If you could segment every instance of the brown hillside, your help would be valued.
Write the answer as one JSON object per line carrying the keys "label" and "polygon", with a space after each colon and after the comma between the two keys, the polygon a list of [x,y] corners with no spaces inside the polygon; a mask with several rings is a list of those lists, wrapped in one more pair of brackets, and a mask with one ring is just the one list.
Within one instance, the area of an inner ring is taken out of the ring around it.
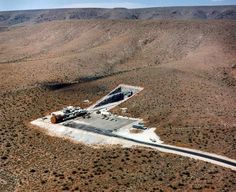
{"label": "brown hillside", "polygon": [[206,73],[215,78],[216,74],[221,75],[222,70],[226,70],[228,76],[233,75],[233,71],[232,66],[235,62],[235,33],[236,23],[227,21],[196,22],[186,21],[145,21],[141,22],[121,21],[69,21],[67,22],[58,22],[35,25],[26,27],[12,28],[8,31],[1,32],[0,39],[0,48],[1,52],[0,56],[2,76],[1,77],[1,88],[6,89],[27,85],[32,85],[39,82],[48,81],[69,81],[78,79],[84,77],[99,76],[138,68],[149,67],[164,67],[173,68],[194,73],[198,75],[206,75]]}
{"label": "brown hillside", "polygon": [[148,126],[155,127],[157,133],[165,143],[188,147],[216,153],[230,157],[235,159],[236,112],[236,21],[176,21],[172,20],[154,21],[115,21],[109,20],[84,21],[60,21],[20,27],[4,28],[0,33],[0,142],[2,146],[0,150],[0,179],[8,183],[0,186],[0,190],[11,191],[16,188],[20,191],[80,191],[100,191],[99,189],[106,191],[170,191],[176,190],[183,191],[235,191],[235,172],[221,167],[179,156],[141,149],[124,149],[117,147],[98,149],[93,149],[80,144],[74,144],[68,141],[50,137],[29,126],[30,120],[61,108],[67,105],[81,105],[83,100],[87,99],[95,101],[120,83],[143,86],[144,90],[139,94],[115,109],[114,112],[120,113],[119,107],[128,107],[128,115],[144,118]]}
{"label": "brown hillside", "polygon": [[158,20],[163,19],[171,19],[192,20],[190,19],[199,20],[209,20],[215,19],[219,20],[224,19],[236,20],[236,5],[226,5],[224,6],[188,6],[180,7],[182,6],[174,7],[159,7],[135,9],[117,8],[112,9],[94,8],[69,8],[65,9],[31,10],[7,11],[0,12],[0,26],[26,25],[31,24],[47,22],[62,20],[81,20],[90,19],[94,20],[98,19],[115,20],[143,20],[154,19]]}

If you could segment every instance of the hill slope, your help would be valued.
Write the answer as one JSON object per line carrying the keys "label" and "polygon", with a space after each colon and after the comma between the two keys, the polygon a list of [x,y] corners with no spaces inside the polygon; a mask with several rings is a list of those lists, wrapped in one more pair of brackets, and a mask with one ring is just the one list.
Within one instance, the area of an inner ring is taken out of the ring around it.
{"label": "hill slope", "polygon": [[[236,26],[236,21],[138,21],[99,21],[66,21],[46,23],[23,27],[16,27],[0,33],[0,58],[1,62],[0,67],[1,74],[0,79],[0,87],[2,91],[11,91],[38,85],[47,86],[48,83],[67,83],[92,82],[89,86],[96,86],[100,81],[93,81],[100,78],[101,84],[110,89],[120,83],[129,83],[146,87],[143,95],[137,100],[127,102],[132,115],[143,117],[153,126],[160,127],[159,134],[163,133],[162,138],[170,132],[174,135],[179,133],[170,128],[173,127],[195,127],[204,127],[210,136],[211,129],[219,126],[221,134],[210,143],[206,144],[200,138],[190,139],[193,135],[186,129],[181,140],[167,137],[166,140],[175,144],[191,141],[193,146],[205,148],[212,152],[217,152],[232,155],[236,153],[231,153],[233,138],[232,130],[235,125],[235,90],[236,34],[235,30]],[[84,91],[93,94],[101,89],[93,89]],[[227,141],[220,137],[228,133]],[[223,147],[214,148],[215,144]],[[91,99],[97,99],[94,94]],[[71,90],[77,90],[76,86]],[[225,134],[224,129],[228,129]]]}
{"label": "hill slope", "polygon": [[122,149],[118,147],[94,148],[49,136],[29,126],[31,120],[70,105],[83,106],[85,98],[94,102],[120,83],[135,85],[144,87],[143,91],[114,110],[117,113],[121,113],[119,107],[128,107],[128,113],[122,115],[144,118],[149,127],[156,127],[156,132],[164,142],[225,155],[232,158],[236,158],[235,136],[236,114],[236,21],[177,21],[173,20],[165,21],[130,21],[94,20],[70,21],[55,21],[33,25],[17,26],[0,29],[0,139],[2,146],[0,150],[1,159],[0,164],[1,169],[0,176],[1,183],[0,191],[79,191],[98,191],[102,189],[109,191],[166,191],[193,191],[197,190],[230,191],[235,191],[235,173],[229,170],[200,161],[145,149]]}
{"label": "hill slope", "polygon": [[204,6],[202,7],[177,7],[155,8],[132,9],[118,8],[112,9],[90,8],[65,9],[43,10],[15,11],[0,12],[0,26],[6,26],[19,24],[36,23],[46,22],[54,20],[59,20],[82,19],[113,19],[117,20],[122,19],[136,20],[151,19],[199,19],[203,20],[208,19],[236,19],[236,6]]}

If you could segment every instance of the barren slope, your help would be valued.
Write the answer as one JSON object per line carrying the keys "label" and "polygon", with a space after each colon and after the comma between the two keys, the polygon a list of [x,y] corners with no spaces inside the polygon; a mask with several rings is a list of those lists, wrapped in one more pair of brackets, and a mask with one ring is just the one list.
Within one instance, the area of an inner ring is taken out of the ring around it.
{"label": "barren slope", "polygon": [[[190,160],[186,158],[143,150],[138,151],[129,149],[92,149],[55,138],[51,138],[29,127],[28,122],[32,119],[67,105],[81,105],[84,98],[94,101],[107,93],[119,83],[131,84],[145,87],[144,91],[120,106],[128,107],[128,115],[145,118],[146,122],[149,126],[157,127],[156,133],[167,143],[199,149],[227,156],[235,159],[236,149],[235,145],[236,105],[236,21],[230,21],[93,21],[59,21],[28,26],[3,29],[0,33],[0,100],[1,162],[2,174],[0,178],[7,180],[13,187],[17,184],[19,190],[24,191],[29,188],[40,191],[69,189],[70,190],[81,189],[94,191],[100,187],[108,191],[114,190],[123,191],[127,189],[144,191],[172,190],[176,189],[189,191],[198,189],[202,190],[235,191],[235,173],[203,162]],[[120,113],[119,107],[114,112]]]}
{"label": "barren slope", "polygon": [[236,5],[229,5],[227,6],[205,6],[183,7],[164,7],[148,8],[136,9],[116,8],[112,9],[92,8],[83,8],[61,9],[38,10],[16,11],[10,11],[0,12],[0,26],[24,25],[27,24],[47,22],[58,20],[70,20],[93,19],[109,19],[118,20],[122,19],[135,20],[158,19],[198,19],[203,20],[210,19],[229,19],[236,20]]}

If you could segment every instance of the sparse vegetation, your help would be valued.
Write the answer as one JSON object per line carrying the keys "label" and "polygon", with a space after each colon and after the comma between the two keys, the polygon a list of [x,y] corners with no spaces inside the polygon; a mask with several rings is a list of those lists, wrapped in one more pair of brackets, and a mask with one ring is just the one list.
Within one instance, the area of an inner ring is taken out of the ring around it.
{"label": "sparse vegetation", "polygon": [[[62,108],[68,105],[83,105],[83,100],[95,101],[119,84],[124,83],[141,86],[146,89],[132,99],[124,103],[120,107],[128,107],[126,115],[145,118],[145,126],[156,127],[157,134],[167,143],[199,149],[236,158],[235,135],[235,116],[236,93],[234,88],[235,76],[232,65],[235,61],[236,46],[235,39],[235,21],[142,21],[138,22],[126,21],[100,21],[80,21],[54,22],[24,27],[17,27],[0,32],[0,72],[0,141],[1,145],[0,152],[0,191],[62,191],[136,191],[236,191],[235,184],[235,172],[207,163],[143,148],[122,148],[111,146],[104,148],[94,148],[49,136],[30,126],[30,121]],[[122,113],[117,107],[114,112]],[[52,82],[57,84],[47,84]]]}

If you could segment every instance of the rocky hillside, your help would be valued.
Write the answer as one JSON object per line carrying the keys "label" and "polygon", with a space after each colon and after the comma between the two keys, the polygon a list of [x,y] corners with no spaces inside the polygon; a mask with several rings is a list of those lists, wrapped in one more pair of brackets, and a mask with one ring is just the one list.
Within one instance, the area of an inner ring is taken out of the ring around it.
{"label": "rocky hillside", "polygon": [[18,11],[0,12],[0,26],[4,26],[20,24],[33,23],[38,23],[56,20],[84,19],[130,19],[134,20],[141,19],[236,19],[236,6],[207,6],[205,7],[177,7],[155,8],[132,9],[118,8],[112,9],[90,8],[64,9],[42,10]]}
{"label": "rocky hillside", "polygon": [[[148,127],[156,127],[156,132],[165,143],[192,148],[225,156],[236,159],[236,34],[236,20],[113,20],[68,20],[66,21],[55,21],[23,26],[0,27],[0,178],[0,191],[94,191],[141,191],[236,191],[236,175],[233,171],[201,161],[142,148],[120,148],[116,146],[108,146],[104,148],[94,148],[59,138],[49,136],[29,124],[30,121],[70,105],[83,107],[85,98],[93,103],[106,94],[117,85],[122,83],[144,87],[143,91],[113,110],[117,114],[121,114],[121,108],[127,108],[127,112],[121,115],[143,118]],[[42,11],[27,12],[36,15],[29,22],[36,22]],[[51,14],[55,16],[54,20],[61,18],[58,10],[57,14]],[[27,23],[22,15],[20,21]],[[49,15],[50,11],[43,11]]]}

